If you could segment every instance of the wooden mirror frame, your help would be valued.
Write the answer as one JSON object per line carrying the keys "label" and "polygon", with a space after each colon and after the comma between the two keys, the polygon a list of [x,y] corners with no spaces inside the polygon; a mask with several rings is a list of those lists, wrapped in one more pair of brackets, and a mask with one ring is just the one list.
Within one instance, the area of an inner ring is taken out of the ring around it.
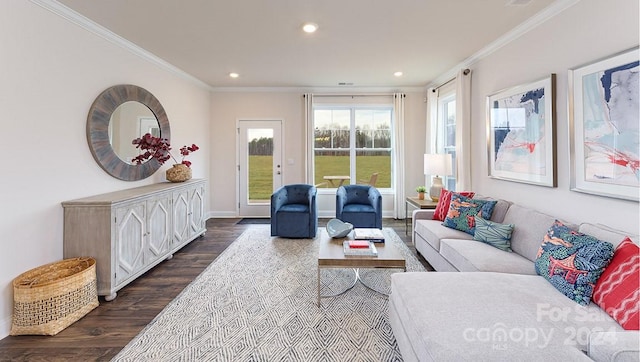
{"label": "wooden mirror frame", "polygon": [[110,175],[121,180],[134,181],[145,179],[157,171],[161,166],[157,160],[153,159],[139,165],[128,164],[118,157],[111,145],[109,138],[109,125],[112,113],[122,104],[129,101],[137,101],[148,107],[155,116],[160,127],[160,136],[170,141],[170,126],[165,110],[155,96],[146,90],[138,86],[125,84],[113,86],[103,91],[96,99],[90,109],[87,120],[87,140],[92,154],[97,163]]}

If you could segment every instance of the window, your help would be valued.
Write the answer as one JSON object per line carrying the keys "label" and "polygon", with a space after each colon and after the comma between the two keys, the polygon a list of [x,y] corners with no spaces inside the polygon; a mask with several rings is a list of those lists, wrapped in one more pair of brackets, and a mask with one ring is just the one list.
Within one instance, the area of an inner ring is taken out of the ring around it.
{"label": "window", "polygon": [[435,153],[446,153],[452,155],[453,165],[452,171],[453,175],[449,176],[443,177],[443,183],[445,188],[449,190],[456,190],[456,150],[455,146],[456,136],[456,108],[455,93],[451,92],[438,97],[438,115],[434,129]]}
{"label": "window", "polygon": [[392,153],[391,140],[393,108],[389,106],[314,106],[314,140],[313,144],[314,168],[314,183],[320,187],[336,188],[340,185],[360,183],[369,183],[373,179],[377,188],[391,188]]}

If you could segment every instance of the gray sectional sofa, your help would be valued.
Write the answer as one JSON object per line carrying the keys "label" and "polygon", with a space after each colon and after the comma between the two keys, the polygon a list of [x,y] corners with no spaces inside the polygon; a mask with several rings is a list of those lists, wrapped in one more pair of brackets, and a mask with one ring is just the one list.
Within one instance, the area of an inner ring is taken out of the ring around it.
{"label": "gray sectional sofa", "polygon": [[[440,221],[432,220],[434,210],[416,210],[413,215],[413,239],[416,249],[438,272],[416,273],[396,273],[391,276],[390,323],[405,361],[628,361],[640,361],[640,334],[636,331],[626,331],[613,319],[595,304],[581,306],[560,293],[543,277],[536,275],[534,263],[538,249],[547,230],[557,218],[504,200],[498,200],[491,218],[494,222],[515,224],[511,239],[512,252],[506,252],[476,240],[469,234],[443,226]],[[575,226],[579,231],[612,243],[615,248],[628,234],[637,245],[639,237],[600,225],[583,224]]]}

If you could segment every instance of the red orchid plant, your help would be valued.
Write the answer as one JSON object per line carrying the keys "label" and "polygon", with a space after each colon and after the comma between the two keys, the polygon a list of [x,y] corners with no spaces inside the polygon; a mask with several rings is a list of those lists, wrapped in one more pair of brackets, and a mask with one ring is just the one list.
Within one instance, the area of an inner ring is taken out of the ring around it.
{"label": "red orchid plant", "polygon": [[[149,132],[143,136],[132,141],[132,144],[141,150],[146,151],[131,160],[137,164],[141,164],[149,159],[154,158],[162,165],[171,158],[177,164],[179,163],[174,156],[170,153],[171,147],[168,139],[152,136]],[[182,159],[180,163],[189,167],[192,163],[184,158],[199,149],[198,145],[193,144],[190,146],[183,146],[180,150],[180,154],[182,155]]]}

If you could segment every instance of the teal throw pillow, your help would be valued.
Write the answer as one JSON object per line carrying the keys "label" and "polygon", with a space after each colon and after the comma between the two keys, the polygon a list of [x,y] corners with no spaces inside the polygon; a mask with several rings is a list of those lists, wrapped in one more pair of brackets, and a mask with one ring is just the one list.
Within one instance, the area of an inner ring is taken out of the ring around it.
{"label": "teal throw pillow", "polygon": [[548,230],[544,237],[535,262],[535,268],[537,273],[549,281],[556,289],[569,298],[582,305],[589,305],[595,285],[613,256],[614,250],[612,244],[574,230],[568,227],[561,222],[556,220]]}
{"label": "teal throw pillow", "polygon": [[474,240],[481,241],[504,251],[511,252],[510,243],[512,232],[514,228],[514,224],[502,224],[486,220],[478,216],[475,216],[475,229]]}
{"label": "teal throw pillow", "polygon": [[446,218],[442,224],[445,226],[466,232],[472,235],[475,233],[475,216],[477,215],[486,220],[490,219],[492,213],[497,201],[493,200],[482,200],[474,199],[455,193],[452,196],[449,209]]}

